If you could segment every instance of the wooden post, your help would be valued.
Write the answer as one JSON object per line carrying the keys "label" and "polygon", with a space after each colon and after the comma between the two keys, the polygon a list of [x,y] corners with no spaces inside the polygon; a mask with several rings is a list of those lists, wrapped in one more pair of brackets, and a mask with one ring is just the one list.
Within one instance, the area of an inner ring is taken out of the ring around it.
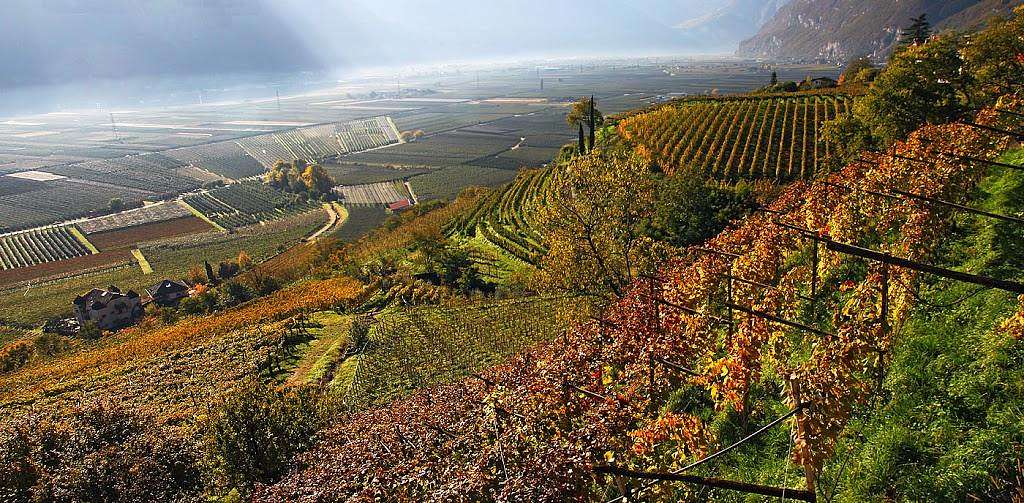
{"label": "wooden post", "polygon": [[812,271],[811,288],[812,306],[815,301],[817,294],[817,290],[818,274],[819,264],[818,241],[813,241],[812,258]]}
{"label": "wooden post", "polygon": [[804,439],[800,446],[802,463],[804,468],[806,485],[807,489],[812,495],[816,494],[816,474],[815,469],[811,460],[810,449],[807,443],[808,435],[805,426],[805,416],[799,381],[794,380],[791,375],[788,379],[793,397],[796,403],[796,407],[799,409],[795,417],[796,422],[798,439]]}
{"label": "wooden post", "polygon": [[881,303],[881,319],[883,331],[887,333],[889,329],[888,318],[888,307],[889,281],[890,275],[888,263],[882,263],[882,270]]}
{"label": "wooden post", "polygon": [[734,275],[734,262],[730,259],[729,266],[729,272],[727,280],[728,311],[728,338],[730,345],[734,337],[733,308],[731,307],[734,303],[733,292],[733,281],[732,279]]}
{"label": "wooden post", "polygon": [[653,414],[656,410],[655,403],[655,363],[653,351],[650,351],[648,360],[649,368],[649,412]]}

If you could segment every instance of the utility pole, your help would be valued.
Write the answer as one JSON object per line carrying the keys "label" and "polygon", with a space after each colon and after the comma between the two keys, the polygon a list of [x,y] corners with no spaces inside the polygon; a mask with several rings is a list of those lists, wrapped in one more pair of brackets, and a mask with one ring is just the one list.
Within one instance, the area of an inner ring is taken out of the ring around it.
{"label": "utility pole", "polygon": [[276,96],[277,110],[281,112],[281,105],[280,94],[279,89],[275,89]]}
{"label": "utility pole", "polygon": [[120,141],[117,130],[114,115],[111,111],[110,115],[111,127],[113,139],[114,142],[118,142]]}

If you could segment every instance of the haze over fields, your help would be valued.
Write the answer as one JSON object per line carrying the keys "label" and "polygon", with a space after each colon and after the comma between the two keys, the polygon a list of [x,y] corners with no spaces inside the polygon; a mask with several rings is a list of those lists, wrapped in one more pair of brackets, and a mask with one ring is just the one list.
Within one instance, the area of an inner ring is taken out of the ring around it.
{"label": "haze over fields", "polygon": [[[731,53],[740,39],[754,34],[761,22],[777,8],[778,0],[688,0],[592,1],[428,1],[400,0],[385,2],[366,0],[161,0],[149,1],[111,0],[103,2],[8,0],[0,25],[0,43],[9,48],[0,58],[6,70],[0,77],[0,87],[67,82],[71,80],[243,72],[290,72],[302,70],[347,70],[359,67],[419,64],[443,61],[546,56],[644,54],[655,52],[688,53]],[[760,11],[756,16],[731,16],[736,9]]]}

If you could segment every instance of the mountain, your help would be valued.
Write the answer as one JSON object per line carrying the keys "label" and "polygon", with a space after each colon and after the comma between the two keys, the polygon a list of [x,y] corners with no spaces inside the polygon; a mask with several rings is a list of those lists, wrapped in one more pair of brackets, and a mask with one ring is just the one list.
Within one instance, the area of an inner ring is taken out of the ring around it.
{"label": "mountain", "polygon": [[757,34],[739,45],[738,56],[785,60],[843,62],[853,57],[866,55],[878,60],[884,59],[891,50],[902,28],[909,24],[909,18],[925,14],[937,29],[966,29],[976,27],[993,15],[1007,14],[1024,0],[793,0],[780,8],[772,19],[765,23]]}
{"label": "mountain", "polygon": [[735,46],[739,42],[755,34],[760,27],[774,16],[774,15],[788,0],[729,0],[726,4],[695,17],[685,19],[674,26],[681,34],[686,43],[697,47],[710,48]]}

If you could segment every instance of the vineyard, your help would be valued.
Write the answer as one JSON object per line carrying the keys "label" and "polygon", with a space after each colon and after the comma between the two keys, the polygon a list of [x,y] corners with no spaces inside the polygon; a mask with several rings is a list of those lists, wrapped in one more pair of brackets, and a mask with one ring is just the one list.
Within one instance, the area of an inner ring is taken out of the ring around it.
{"label": "vineyard", "polygon": [[506,358],[534,344],[554,338],[566,328],[568,322],[563,312],[575,300],[559,298],[529,298],[458,307],[418,307],[379,315],[362,347],[356,348],[355,362],[347,362],[354,370],[345,395],[349,404],[363,406],[392,400],[413,390],[440,383],[458,380],[476,371],[501,363]]}
{"label": "vineyard", "polygon": [[535,264],[546,252],[543,238],[538,231],[534,220],[536,208],[544,204],[546,194],[558,172],[556,167],[521,171],[514,181],[500,190],[495,190],[485,197],[475,208],[451,222],[446,229],[448,233],[467,237],[478,236],[497,247],[510,256],[529,264]]}
{"label": "vineyard", "polygon": [[320,208],[320,203],[292,194],[288,194],[269,187],[258,180],[233,184],[200,194],[186,196],[183,201],[212,221],[227,229],[232,229],[279,219]]}
{"label": "vineyard", "polygon": [[[886,377],[914,311],[921,306],[944,310],[951,306],[926,304],[924,284],[964,284],[970,296],[989,291],[1006,309],[988,322],[996,347],[974,348],[998,359],[986,365],[1008,369],[985,379],[1019,378],[1019,367],[1001,359],[1019,357],[1024,310],[1013,297],[1024,293],[1017,269],[975,263],[967,250],[943,250],[941,241],[951,230],[951,221],[998,220],[998,231],[984,230],[990,240],[1009,230],[1019,244],[1019,218],[966,205],[982,180],[1022,166],[993,161],[1011,142],[1000,130],[1020,131],[1024,101],[1005,98],[999,105],[1009,113],[985,110],[968,123],[924,127],[884,152],[864,152],[861,159],[823,179],[793,185],[773,204],[708,242],[668,261],[658,274],[638,281],[631,291],[601,314],[509,363],[452,385],[437,387],[337,422],[284,480],[259,492],[257,500],[379,498],[406,500],[485,499],[518,500],[680,501],[708,493],[727,498],[739,491],[806,501],[835,497],[849,454],[864,437],[843,434],[874,411],[884,386],[904,387],[919,379],[917,366],[895,382]],[[933,495],[979,494],[992,484],[994,470],[1013,481],[1014,470],[990,459],[943,458],[941,462],[915,457],[941,474],[956,471],[954,481],[935,480]],[[949,427],[918,434],[914,421],[862,448],[865,456],[904,456],[905,450],[960,443],[961,430]],[[958,410],[985,418],[984,402],[1019,392],[996,383],[975,403],[957,403]],[[399,369],[398,388],[372,387],[399,394],[430,376],[404,372],[401,357],[383,371]],[[978,458],[996,448],[994,430],[970,431]],[[943,377],[954,362],[933,362],[937,349],[927,337],[919,357]],[[426,366],[458,357],[462,346],[437,343]],[[940,377],[922,387],[949,386],[954,399],[967,400],[960,385]],[[762,469],[747,465],[751,455],[778,458]],[[1020,425],[1019,407],[1004,418],[984,420]],[[948,252],[963,271],[935,265]],[[887,450],[894,433],[908,440]],[[860,498],[881,496],[870,484]],[[901,499],[930,499],[915,493],[900,493]],[[429,321],[413,320],[406,333]],[[935,416],[932,409],[919,411],[915,417]],[[960,418],[935,419],[944,427]],[[969,364],[960,367],[971,373],[982,370]],[[383,488],[378,480],[399,481]]]}
{"label": "vineyard", "polygon": [[832,145],[819,137],[821,123],[849,113],[852,99],[844,95],[815,94],[795,97],[736,97],[713,99],[704,98],[689,100],[623,119],[617,127],[621,137],[636,147],[637,153],[657,163],[668,173],[687,170],[726,180],[733,180],[745,177],[787,180],[812,177],[832,152]]}
{"label": "vineyard", "polygon": [[68,226],[49,227],[14,233],[0,236],[0,270],[8,270],[78,257],[90,254],[89,248],[79,240]]}

